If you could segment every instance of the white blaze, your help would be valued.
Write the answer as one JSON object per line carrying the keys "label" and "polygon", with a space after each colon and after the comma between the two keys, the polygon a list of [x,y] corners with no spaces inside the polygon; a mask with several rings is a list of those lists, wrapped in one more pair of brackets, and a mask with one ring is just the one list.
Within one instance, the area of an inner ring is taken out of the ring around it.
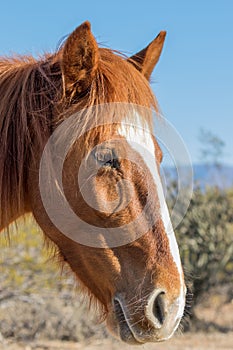
{"label": "white blaze", "polygon": [[153,140],[148,126],[144,127],[145,121],[142,126],[140,115],[136,114],[136,125],[132,124],[127,118],[123,121],[119,129],[119,134],[124,137],[132,148],[141,155],[147,166],[150,171],[157,189],[158,196],[160,207],[160,212],[163,223],[169,242],[171,253],[178,270],[180,277],[181,288],[179,300],[179,310],[176,318],[182,317],[184,308],[185,291],[184,290],[185,288],[183,280],[183,271],[182,269],[179,251],[175,235],[172,225],[167,205],[165,199],[160,176],[158,170],[158,168],[155,157],[155,148]]}

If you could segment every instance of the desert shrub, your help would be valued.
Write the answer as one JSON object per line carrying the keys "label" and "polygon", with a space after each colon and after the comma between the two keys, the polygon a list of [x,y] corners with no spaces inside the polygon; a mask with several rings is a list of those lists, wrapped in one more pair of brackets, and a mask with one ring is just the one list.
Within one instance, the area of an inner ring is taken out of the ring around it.
{"label": "desert shrub", "polygon": [[[228,283],[233,283],[233,190],[223,191],[217,188],[209,188],[205,190],[197,188],[194,192],[188,211],[183,220],[176,230],[176,233],[179,244],[181,256],[184,268],[189,278],[193,295],[193,304],[195,305],[200,299],[204,292],[209,291],[211,287],[221,284]],[[173,183],[173,194],[168,201],[171,203],[175,199],[174,192],[175,185]]]}

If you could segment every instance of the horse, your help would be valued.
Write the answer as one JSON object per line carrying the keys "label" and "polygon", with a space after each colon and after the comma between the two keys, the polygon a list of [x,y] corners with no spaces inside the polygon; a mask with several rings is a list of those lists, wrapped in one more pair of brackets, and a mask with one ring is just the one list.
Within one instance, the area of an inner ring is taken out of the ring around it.
{"label": "horse", "polygon": [[[20,216],[31,213],[49,241],[56,247],[62,264],[67,264],[88,295],[101,306],[109,331],[124,343],[135,344],[163,341],[171,337],[179,326],[185,308],[186,288],[178,248],[173,230],[168,231],[170,219],[161,185],[160,166],[162,159],[162,150],[152,132],[152,111],[158,111],[158,104],[150,85],[151,74],[161,55],[166,34],[163,30],[147,47],[130,57],[108,48],[99,47],[87,21],[76,28],[66,39],[57,52],[37,58],[25,56],[2,57],[0,61],[0,157],[1,161],[0,176],[0,192],[1,196],[0,223],[1,230],[5,229]],[[53,148],[55,156],[59,149],[58,140],[62,139],[62,147],[72,139],[62,161],[61,184],[52,164],[53,155],[46,164],[45,150],[56,130],[61,130]],[[64,197],[72,211],[83,224],[77,225],[66,215],[63,203]],[[49,205],[55,206],[58,224],[49,212]],[[96,168],[94,176],[89,176],[88,166]],[[147,161],[146,152],[152,152],[152,162]],[[81,171],[83,182],[79,183],[76,174]],[[90,195],[92,204],[85,200],[86,195]],[[51,188],[60,195],[51,198],[53,192]],[[91,239],[89,229],[93,231]],[[70,136],[69,131],[76,131]]]}

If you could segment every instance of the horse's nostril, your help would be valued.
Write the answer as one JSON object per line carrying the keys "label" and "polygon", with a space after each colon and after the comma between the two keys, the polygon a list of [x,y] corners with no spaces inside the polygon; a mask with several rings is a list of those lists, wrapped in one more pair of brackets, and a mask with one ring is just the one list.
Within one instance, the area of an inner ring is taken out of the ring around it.
{"label": "horse's nostril", "polygon": [[116,315],[117,320],[120,322],[124,322],[126,321],[125,318],[123,310],[121,304],[117,298],[114,298],[113,302],[114,308]]}
{"label": "horse's nostril", "polygon": [[165,304],[164,300],[165,298],[165,294],[166,293],[162,292],[161,293],[157,295],[154,301],[153,307],[152,311],[155,318],[156,322],[158,328],[162,327],[163,323],[164,325],[166,315],[165,308]]}
{"label": "horse's nostril", "polygon": [[135,341],[135,338],[133,333],[130,327],[130,325],[125,314],[122,303],[121,302],[118,298],[114,298],[113,303],[113,305],[115,313],[116,320],[118,321],[119,329],[119,331],[121,339],[129,342],[130,339]]}

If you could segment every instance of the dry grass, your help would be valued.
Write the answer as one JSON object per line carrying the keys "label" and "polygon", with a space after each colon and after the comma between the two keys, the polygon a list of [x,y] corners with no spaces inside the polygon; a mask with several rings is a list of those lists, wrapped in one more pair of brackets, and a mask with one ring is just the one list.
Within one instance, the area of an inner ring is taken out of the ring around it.
{"label": "dry grass", "polygon": [[[86,349],[90,350],[101,349],[119,349],[123,346],[108,336],[104,326],[96,323],[94,315],[88,309],[81,296],[77,291],[73,276],[66,272],[62,276],[55,261],[50,259],[50,254],[44,244],[43,236],[31,217],[17,223],[18,229],[12,226],[10,242],[4,234],[0,238],[1,249],[0,254],[0,349],[15,350],[25,350]],[[220,287],[207,294],[205,298],[196,309],[196,314],[200,321],[199,325],[196,329],[200,329],[198,334],[189,333],[175,338],[165,344],[144,346],[143,349],[159,349],[173,350],[180,349],[184,350],[193,349],[198,350],[207,349],[232,349],[233,339],[233,333],[216,333],[216,329],[223,331],[233,329],[233,303],[229,295],[230,285],[224,288]],[[201,331],[208,332],[204,335]]]}

